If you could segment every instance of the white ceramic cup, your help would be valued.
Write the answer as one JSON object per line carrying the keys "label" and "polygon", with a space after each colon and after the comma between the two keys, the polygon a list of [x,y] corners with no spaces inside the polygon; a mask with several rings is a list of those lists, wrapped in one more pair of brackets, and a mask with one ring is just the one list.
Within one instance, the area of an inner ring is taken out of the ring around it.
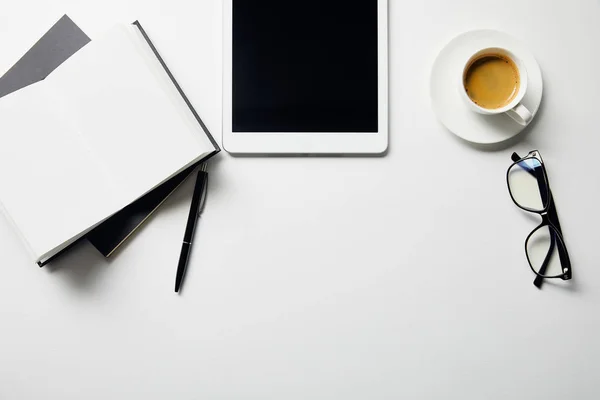
{"label": "white ceramic cup", "polygon": [[[502,48],[491,47],[480,50],[471,56],[466,62],[463,68],[462,74],[460,78],[460,91],[464,99],[473,111],[486,115],[492,115],[505,113],[521,125],[525,126],[533,119],[533,115],[521,102],[527,90],[528,80],[525,64],[511,52]],[[510,103],[502,107],[493,109],[484,108],[473,102],[467,93],[464,84],[465,75],[472,62],[477,59],[486,54],[497,54],[511,59],[517,67],[520,79],[520,86],[517,94]]]}

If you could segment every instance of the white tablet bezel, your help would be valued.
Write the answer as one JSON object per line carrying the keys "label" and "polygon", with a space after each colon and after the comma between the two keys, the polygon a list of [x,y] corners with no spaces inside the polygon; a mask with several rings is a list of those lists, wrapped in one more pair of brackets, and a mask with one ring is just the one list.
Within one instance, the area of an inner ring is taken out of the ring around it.
{"label": "white tablet bezel", "polygon": [[388,144],[388,0],[378,0],[378,133],[355,133],[351,132],[337,133],[312,132],[308,133],[246,132],[232,132],[232,0],[224,0],[223,5],[223,121],[222,125],[223,146],[226,151],[233,154],[383,154],[387,150]]}

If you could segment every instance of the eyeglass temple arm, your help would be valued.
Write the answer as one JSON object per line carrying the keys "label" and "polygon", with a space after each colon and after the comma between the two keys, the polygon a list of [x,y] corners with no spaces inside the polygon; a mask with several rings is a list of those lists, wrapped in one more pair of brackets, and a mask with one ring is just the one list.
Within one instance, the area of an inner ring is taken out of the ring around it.
{"label": "eyeglass temple arm", "polygon": [[[551,234],[550,237],[551,241],[548,252],[545,257],[543,262],[540,268],[539,273],[542,275],[544,275],[549,264],[552,256],[554,253],[554,249],[556,245],[556,234]],[[537,275],[533,283],[538,289],[541,289],[544,279],[541,275]],[[560,254],[560,247],[559,252]]]}
{"label": "eyeglass temple arm", "polygon": [[[568,255],[564,241],[564,236],[560,224],[554,200],[551,192],[549,188],[548,194],[549,193],[550,197],[549,199],[550,203],[548,211],[548,219],[553,225],[561,236],[561,240],[560,242],[556,239],[556,235],[551,235],[552,240],[551,245],[558,242],[563,244],[557,246],[560,262],[563,269],[567,268],[568,272],[568,277],[565,272],[565,277],[571,278],[571,268],[570,259]],[[543,267],[545,271],[547,265]]]}
{"label": "eyeglass temple arm", "polygon": [[[548,192],[540,188],[543,202],[549,202],[548,213],[548,218],[558,231],[562,236],[562,231],[550,189],[548,187]],[[556,245],[556,240],[555,235],[551,235],[551,241],[549,250],[540,268],[539,274],[543,275],[547,268]],[[541,288],[544,278],[537,274],[533,283],[537,288]],[[519,166],[535,177],[537,179],[534,171],[526,165],[519,164]],[[510,158],[516,163],[522,159],[515,151]],[[559,256],[562,262],[566,256],[563,251],[559,246]],[[547,194],[549,198],[545,198]]]}

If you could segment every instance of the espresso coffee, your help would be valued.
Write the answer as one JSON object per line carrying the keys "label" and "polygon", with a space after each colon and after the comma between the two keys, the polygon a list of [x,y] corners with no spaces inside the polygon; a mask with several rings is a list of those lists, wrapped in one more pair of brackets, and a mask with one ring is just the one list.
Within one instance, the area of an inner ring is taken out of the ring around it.
{"label": "espresso coffee", "polygon": [[480,107],[493,110],[506,106],[515,98],[519,91],[520,85],[520,79],[518,69],[513,60],[504,55],[496,54],[485,54],[472,61],[470,65],[466,68],[463,80],[464,87],[470,99]]}

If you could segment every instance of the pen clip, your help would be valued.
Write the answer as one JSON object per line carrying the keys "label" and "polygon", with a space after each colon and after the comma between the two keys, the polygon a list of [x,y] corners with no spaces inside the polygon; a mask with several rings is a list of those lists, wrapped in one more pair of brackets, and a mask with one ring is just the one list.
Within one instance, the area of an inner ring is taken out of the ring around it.
{"label": "pen clip", "polygon": [[200,202],[198,209],[197,217],[200,218],[201,215],[204,210],[207,195],[208,175],[209,174],[205,173],[204,180],[204,185]]}

